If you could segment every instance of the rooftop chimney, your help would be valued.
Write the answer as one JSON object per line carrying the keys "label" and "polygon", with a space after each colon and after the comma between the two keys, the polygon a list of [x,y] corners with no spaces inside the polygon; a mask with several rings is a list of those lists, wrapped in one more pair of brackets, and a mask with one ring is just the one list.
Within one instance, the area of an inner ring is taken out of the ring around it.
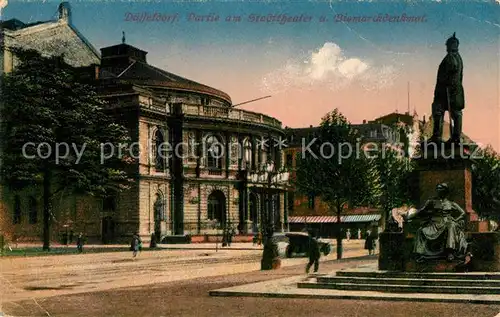
{"label": "rooftop chimney", "polygon": [[66,2],[61,2],[58,8],[59,17],[58,15],[59,21],[61,21],[66,23],[70,23],[71,17],[71,11],[69,3],[65,1]]}

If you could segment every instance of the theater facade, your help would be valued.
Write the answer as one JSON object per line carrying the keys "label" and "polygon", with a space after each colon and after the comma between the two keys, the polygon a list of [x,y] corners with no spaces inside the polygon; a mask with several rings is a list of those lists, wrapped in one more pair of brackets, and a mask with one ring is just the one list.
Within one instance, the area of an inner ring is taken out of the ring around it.
{"label": "theater facade", "polygon": [[[285,137],[281,122],[272,117],[234,107],[229,95],[221,91],[157,68],[147,62],[147,52],[126,43],[124,37],[121,43],[100,49],[100,55],[71,23],[71,12],[67,2],[59,5],[59,17],[56,21],[39,22],[34,25],[25,24],[17,20],[2,22],[2,72],[7,73],[15,69],[15,59],[8,47],[18,46],[35,49],[47,55],[62,55],[68,64],[89,69],[97,82],[100,96],[107,101],[107,109],[118,121],[129,129],[132,140],[141,149],[131,174],[136,178],[132,188],[105,199],[97,199],[89,197],[63,196],[53,206],[52,236],[55,241],[63,233],[82,233],[91,241],[109,243],[128,241],[134,232],[138,232],[146,242],[153,234],[159,240],[174,236],[212,235],[224,228],[234,228],[241,234],[253,234],[271,225],[279,232],[287,229],[286,201],[288,174],[284,167],[283,149],[278,141]],[[42,198],[37,188],[18,193],[8,193],[4,188],[2,195],[3,233],[16,240],[40,240],[42,224]]]}

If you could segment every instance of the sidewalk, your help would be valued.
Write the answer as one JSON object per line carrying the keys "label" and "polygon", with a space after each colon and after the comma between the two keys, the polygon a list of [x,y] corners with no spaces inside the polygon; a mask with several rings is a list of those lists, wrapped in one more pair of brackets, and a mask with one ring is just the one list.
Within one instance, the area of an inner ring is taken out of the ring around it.
{"label": "sidewalk", "polygon": [[[148,244],[143,246],[143,251],[152,250],[208,250],[213,251],[217,248],[219,250],[232,250],[247,251],[263,250],[263,245],[259,246],[249,242],[239,242],[233,243],[229,246],[222,247],[222,242],[217,244],[212,242],[210,243],[173,244],[158,244],[156,249],[150,249]],[[16,245],[11,245],[12,252],[6,246],[6,256],[45,255],[41,243],[19,243]],[[89,244],[84,246],[84,253],[111,252],[128,252],[131,247],[127,244]],[[51,249],[50,254],[72,254],[77,252],[76,245],[64,245],[55,243],[50,245]],[[344,252],[353,249],[363,249],[364,240],[355,240],[347,241],[343,240]],[[335,240],[331,240],[332,246],[332,254],[336,254],[336,247]],[[280,253],[284,252],[283,245],[280,245]],[[361,253],[367,251],[363,250]]]}

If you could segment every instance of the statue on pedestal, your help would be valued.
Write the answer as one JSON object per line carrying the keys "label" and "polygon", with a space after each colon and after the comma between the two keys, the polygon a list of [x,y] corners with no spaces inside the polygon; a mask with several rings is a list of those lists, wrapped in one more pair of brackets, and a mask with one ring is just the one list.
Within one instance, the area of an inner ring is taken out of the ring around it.
{"label": "statue on pedestal", "polygon": [[429,142],[442,143],[442,138],[444,118],[444,113],[448,111],[450,118],[450,130],[451,138],[446,142],[451,143],[459,144],[462,131],[462,111],[465,105],[464,92],[462,84],[463,74],[463,64],[462,59],[458,51],[459,41],[453,32],[453,36],[446,41],[447,54],[442,61],[438,69],[437,80],[434,93],[434,98],[432,106],[433,130],[433,134]]}
{"label": "statue on pedestal", "polygon": [[420,226],[417,231],[413,252],[418,256],[417,262],[428,259],[445,257],[448,261],[452,261],[456,258],[461,259],[465,258],[467,249],[467,243],[464,231],[466,213],[459,205],[447,199],[449,191],[447,184],[443,183],[437,186],[437,197],[427,201],[423,207],[415,213],[405,215],[405,220],[417,218],[421,220]]}

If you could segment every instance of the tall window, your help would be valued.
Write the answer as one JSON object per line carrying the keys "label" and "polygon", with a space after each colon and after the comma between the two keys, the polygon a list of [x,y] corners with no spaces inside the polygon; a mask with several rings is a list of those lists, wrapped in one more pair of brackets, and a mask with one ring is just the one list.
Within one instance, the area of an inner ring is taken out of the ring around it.
{"label": "tall window", "polygon": [[222,169],[223,163],[222,165],[223,160],[224,150],[223,145],[216,136],[212,135],[206,139],[207,157],[207,167],[213,169]]}
{"label": "tall window", "polygon": [[103,210],[106,211],[115,211],[116,209],[116,198],[113,196],[108,196],[104,198],[103,203]]}
{"label": "tall window", "polygon": [[293,167],[293,154],[287,154],[286,157],[286,166],[290,168]]}
{"label": "tall window", "polygon": [[32,224],[36,224],[38,219],[37,218],[38,210],[37,201],[35,197],[30,197],[29,200],[29,223]]}
{"label": "tall window", "polygon": [[157,129],[153,137],[152,148],[153,159],[156,172],[164,172],[166,167],[167,153],[168,155],[167,149],[167,145],[165,142],[165,138],[163,132],[159,129]]}
{"label": "tall window", "polygon": [[16,194],[14,201],[13,220],[13,224],[20,224],[21,222],[21,211],[22,213],[21,206],[21,200],[19,196],[17,195]]}
{"label": "tall window", "polygon": [[209,195],[208,200],[208,204],[207,208],[208,214],[208,219],[213,220],[217,220],[221,224],[225,224],[226,220],[226,205],[225,207],[226,202],[224,193],[218,190],[217,190]]}
{"label": "tall window", "polygon": [[244,152],[244,159],[243,168],[246,169],[252,169],[252,145],[248,139],[245,139],[244,144],[243,142]]}

